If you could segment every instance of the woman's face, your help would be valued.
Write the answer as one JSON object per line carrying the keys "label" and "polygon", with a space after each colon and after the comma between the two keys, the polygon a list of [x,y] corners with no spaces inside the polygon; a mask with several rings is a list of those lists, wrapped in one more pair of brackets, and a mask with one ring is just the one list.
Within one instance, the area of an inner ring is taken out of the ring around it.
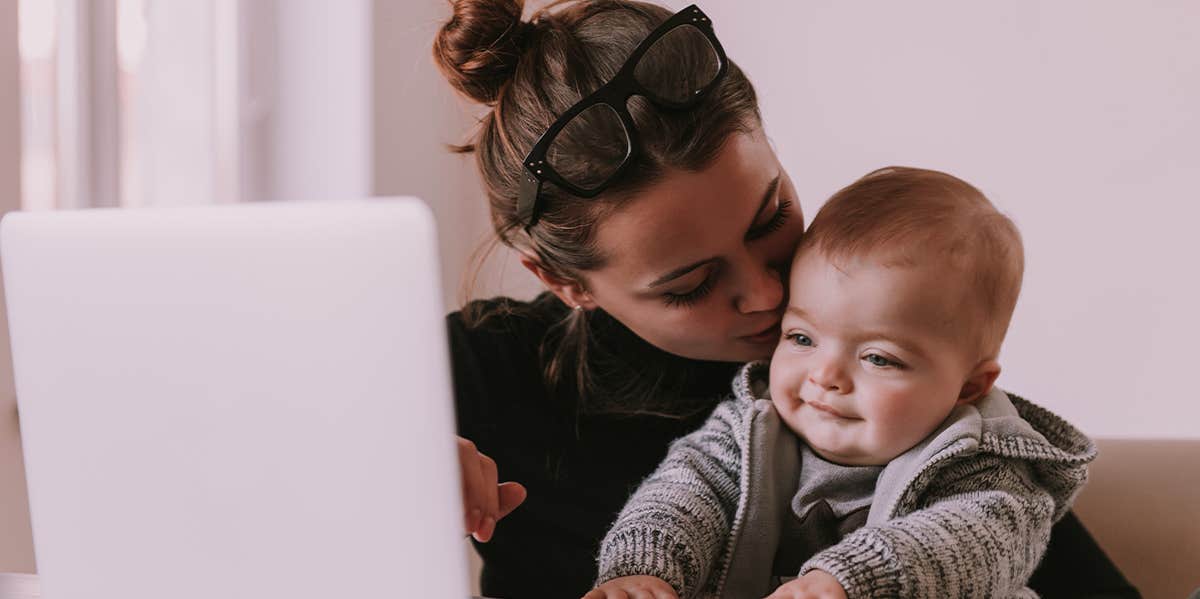
{"label": "woman's face", "polygon": [[587,290],[596,304],[648,342],[668,352],[692,359],[723,361],[745,361],[769,357],[779,339],[788,270],[805,225],[795,191],[761,129],[751,134],[734,134],[711,165],[699,172],[673,171],[602,221],[595,238],[607,260],[604,267],[584,273]]}

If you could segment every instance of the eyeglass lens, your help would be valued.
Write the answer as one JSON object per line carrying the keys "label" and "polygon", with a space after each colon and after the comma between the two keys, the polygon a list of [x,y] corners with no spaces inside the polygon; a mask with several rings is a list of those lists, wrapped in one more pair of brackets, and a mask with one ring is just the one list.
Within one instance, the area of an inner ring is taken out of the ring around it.
{"label": "eyeglass lens", "polygon": [[[569,121],[553,139],[547,149],[546,161],[565,180],[582,189],[594,190],[606,183],[621,166],[629,154],[631,140],[618,113],[606,104],[596,104],[584,110]],[[719,55],[704,33],[690,25],[680,25],[665,34],[650,47],[634,68],[634,77],[654,100],[677,104],[686,102],[712,82],[719,74]]]}

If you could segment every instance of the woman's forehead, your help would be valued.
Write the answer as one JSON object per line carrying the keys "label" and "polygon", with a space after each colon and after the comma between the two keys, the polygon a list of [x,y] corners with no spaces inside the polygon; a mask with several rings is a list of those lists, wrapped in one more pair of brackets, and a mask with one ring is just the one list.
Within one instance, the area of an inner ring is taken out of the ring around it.
{"label": "woman's forehead", "polygon": [[740,245],[764,201],[764,196],[781,175],[779,164],[764,134],[757,132],[753,134],[735,134],[723,147],[712,163],[701,171],[669,171],[659,182],[643,191],[605,218],[597,230],[597,243],[606,260],[605,269],[636,278],[635,284],[647,284],[660,274],[694,262],[720,256],[735,243]]}

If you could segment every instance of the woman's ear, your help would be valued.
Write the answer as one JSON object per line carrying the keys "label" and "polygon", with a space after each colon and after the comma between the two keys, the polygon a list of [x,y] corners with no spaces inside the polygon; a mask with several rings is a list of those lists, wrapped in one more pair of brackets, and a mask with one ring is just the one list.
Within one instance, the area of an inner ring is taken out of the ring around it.
{"label": "woman's ear", "polygon": [[520,257],[521,264],[532,273],[553,293],[570,308],[580,307],[586,310],[594,309],[596,305],[591,296],[579,281],[562,277],[546,269],[535,258],[523,253]]}
{"label": "woman's ear", "polygon": [[966,404],[973,403],[988,393],[991,389],[1001,370],[999,363],[993,359],[988,359],[979,363],[971,372],[961,388],[958,399],[956,404]]}

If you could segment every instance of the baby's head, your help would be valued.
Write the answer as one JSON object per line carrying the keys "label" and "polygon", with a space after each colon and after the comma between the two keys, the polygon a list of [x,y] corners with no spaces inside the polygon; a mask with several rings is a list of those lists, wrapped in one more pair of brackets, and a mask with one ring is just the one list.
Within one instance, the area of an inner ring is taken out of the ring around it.
{"label": "baby's head", "polygon": [[900,455],[934,432],[957,405],[976,401],[989,391],[1000,371],[998,354],[1019,294],[1023,271],[1023,248],[1017,228],[979,190],[959,179],[938,171],[895,167],[876,170],[836,193],[820,210],[796,252],[791,273],[789,302],[782,324],[783,336],[770,364],[770,397],[784,421],[820,455],[840,464],[883,464]]}

